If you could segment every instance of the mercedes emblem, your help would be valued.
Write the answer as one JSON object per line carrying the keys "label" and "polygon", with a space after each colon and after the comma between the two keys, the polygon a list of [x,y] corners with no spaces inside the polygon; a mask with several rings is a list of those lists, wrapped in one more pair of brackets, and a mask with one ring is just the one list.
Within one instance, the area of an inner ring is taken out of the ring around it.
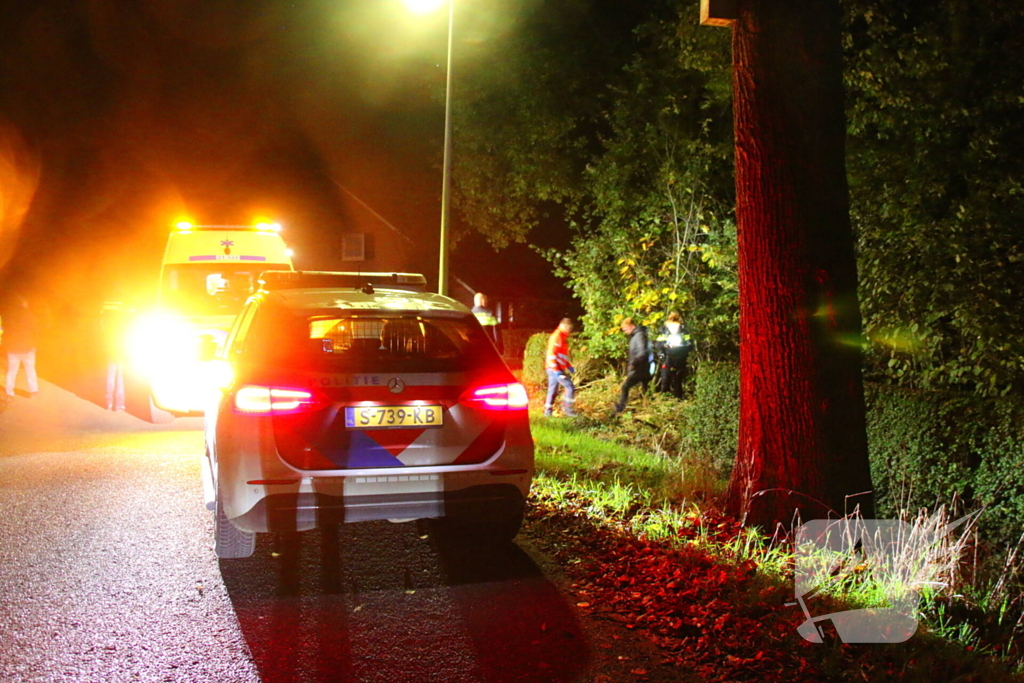
{"label": "mercedes emblem", "polygon": [[405,388],[405,382],[399,378],[393,378],[388,381],[388,387],[391,393],[396,394],[401,393]]}

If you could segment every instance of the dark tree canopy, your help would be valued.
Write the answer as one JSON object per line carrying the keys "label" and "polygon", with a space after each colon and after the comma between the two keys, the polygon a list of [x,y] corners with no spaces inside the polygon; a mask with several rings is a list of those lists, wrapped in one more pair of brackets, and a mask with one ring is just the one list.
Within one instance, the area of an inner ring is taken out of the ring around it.
{"label": "dark tree canopy", "polygon": [[[630,314],[655,322],[670,307],[681,308],[697,331],[699,358],[729,358],[737,349],[728,31],[697,27],[693,4],[671,0],[649,3],[612,25],[588,20],[603,13],[602,3],[583,1],[522,12],[522,25],[508,31],[508,43],[494,42],[479,71],[465,64],[466,108],[460,112],[456,175],[468,227],[492,233],[497,241],[523,238],[539,223],[547,231],[573,223],[578,238],[556,261],[588,312],[586,336],[599,354],[617,349],[605,332],[615,329],[615,318]],[[843,0],[842,7],[848,169],[869,377],[921,387],[946,387],[985,393],[1005,393],[1024,386],[1024,299],[1017,293],[1024,263],[1021,238],[1024,120],[1018,84],[1024,81],[1024,5],[1008,2]]]}

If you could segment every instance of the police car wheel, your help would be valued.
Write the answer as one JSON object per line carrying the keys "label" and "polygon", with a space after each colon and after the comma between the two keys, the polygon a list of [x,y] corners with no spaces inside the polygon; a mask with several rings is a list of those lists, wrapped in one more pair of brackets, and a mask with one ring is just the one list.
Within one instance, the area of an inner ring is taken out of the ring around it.
{"label": "police car wheel", "polygon": [[215,504],[214,537],[215,552],[219,559],[237,559],[248,558],[253,554],[255,547],[255,533],[242,531],[236,528],[232,522],[227,518],[224,512],[219,493]]}

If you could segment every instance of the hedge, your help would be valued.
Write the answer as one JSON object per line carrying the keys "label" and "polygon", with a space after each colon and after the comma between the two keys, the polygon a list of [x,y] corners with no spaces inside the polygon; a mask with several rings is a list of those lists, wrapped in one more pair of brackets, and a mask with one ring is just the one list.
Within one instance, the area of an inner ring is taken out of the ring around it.
{"label": "hedge", "polygon": [[683,450],[711,466],[712,470],[724,477],[731,471],[738,445],[739,409],[739,376],[738,365],[734,363],[706,363],[698,364],[693,385],[693,399],[684,406],[684,419],[687,429],[683,442]]}
{"label": "hedge", "polygon": [[[987,507],[978,524],[982,538],[997,557],[1021,537],[1024,517],[1024,401],[1017,397],[987,398],[949,392],[915,390],[868,382],[866,390],[869,451],[878,516],[893,518],[902,510],[916,511],[958,501],[958,513]],[[685,409],[688,431],[685,451],[697,458],[706,458],[723,476],[728,474],[737,448],[739,412],[739,367],[730,363],[703,363],[697,369],[694,398]]]}
{"label": "hedge", "polygon": [[503,344],[503,358],[512,370],[519,370],[525,367],[523,363],[524,351],[529,339],[543,330],[532,328],[504,327],[499,330]]}
{"label": "hedge", "polygon": [[1024,404],[1018,397],[986,398],[952,392],[915,390],[883,385],[867,385],[869,451],[879,515],[893,516],[901,509],[912,510],[960,501],[959,512],[987,507],[978,524],[982,539],[998,554],[1020,538],[1024,513]]}
{"label": "hedge", "polygon": [[547,381],[545,366],[546,344],[550,333],[540,332],[530,336],[526,343],[523,354],[522,381],[535,387],[546,387]]}

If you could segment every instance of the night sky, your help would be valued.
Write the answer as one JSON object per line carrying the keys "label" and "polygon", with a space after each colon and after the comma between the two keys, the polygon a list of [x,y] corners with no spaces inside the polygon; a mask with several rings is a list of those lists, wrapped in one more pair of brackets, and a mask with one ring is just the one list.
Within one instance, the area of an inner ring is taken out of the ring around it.
{"label": "night sky", "polygon": [[[342,268],[324,245],[345,226],[351,206],[340,186],[349,190],[424,247],[424,272],[435,277],[440,201],[445,32],[444,15],[414,19],[397,0],[298,2],[207,0],[45,0],[2,4],[0,17],[0,257],[0,277],[7,288],[17,285],[55,296],[98,296],[123,287],[141,291],[153,286],[168,228],[185,215],[200,223],[248,223],[258,216],[282,222],[300,268]],[[539,257],[522,244],[497,255],[478,237],[464,240],[453,254],[453,272],[476,288],[513,296],[566,297]],[[481,2],[456,25],[456,60],[461,41],[485,42],[503,29]]]}

